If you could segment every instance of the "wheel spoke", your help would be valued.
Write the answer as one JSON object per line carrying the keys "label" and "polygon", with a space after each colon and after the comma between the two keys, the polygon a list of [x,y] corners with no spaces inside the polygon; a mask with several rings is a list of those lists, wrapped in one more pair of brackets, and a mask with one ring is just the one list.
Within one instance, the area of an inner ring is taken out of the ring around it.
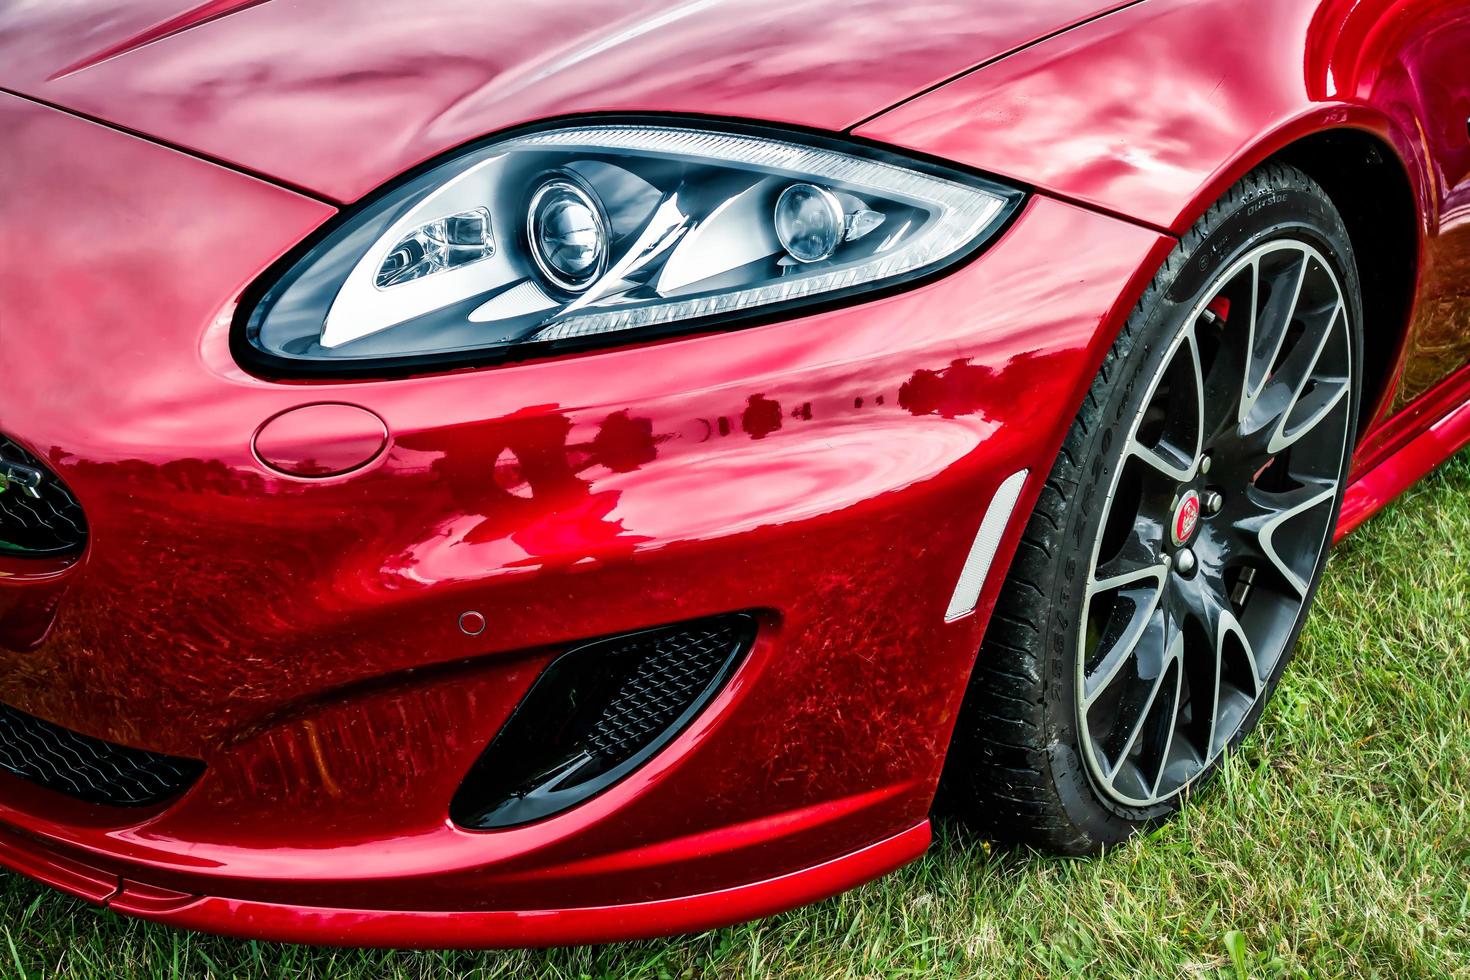
{"label": "wheel spoke", "polygon": [[1247,692],[1253,699],[1261,694],[1265,687],[1265,679],[1248,634],[1233,612],[1228,612],[1221,618],[1221,627],[1218,635],[1216,652],[1217,660],[1223,675],[1227,653],[1225,645],[1232,640],[1239,643],[1241,652],[1245,655],[1241,660],[1248,668],[1249,687]]}
{"label": "wheel spoke", "polygon": [[[1155,708],[1161,693],[1165,690],[1167,680],[1174,679],[1173,690],[1177,693],[1179,685],[1179,670],[1170,668],[1178,663],[1182,637],[1176,632],[1165,653],[1156,675],[1152,677],[1146,694],[1134,720],[1126,730],[1126,736],[1111,763],[1111,776],[1115,777],[1128,759],[1151,720],[1155,720]],[[1169,712],[1171,723],[1177,707],[1177,696],[1163,706]]]}
{"label": "wheel spoke", "polygon": [[1186,630],[1187,641],[1183,651],[1184,668],[1188,673],[1192,706],[1191,729],[1194,743],[1206,751],[1211,743],[1214,722],[1218,711],[1221,680],[1220,637],[1228,622],[1234,622],[1234,613],[1222,579],[1202,574],[1179,586],[1176,596],[1181,620],[1191,623],[1194,628]]}
{"label": "wheel spoke", "polygon": [[1183,704],[1183,670],[1177,666],[1171,673],[1175,680],[1174,688],[1169,704],[1169,712],[1166,723],[1167,726],[1163,745],[1159,753],[1159,761],[1150,788],[1151,795],[1157,796],[1168,772],[1175,749]]}
{"label": "wheel spoke", "polygon": [[1126,449],[1127,453],[1158,473],[1174,481],[1183,482],[1193,479],[1195,471],[1195,456],[1186,456],[1181,451],[1169,444],[1161,443],[1153,447],[1143,445],[1136,440],[1131,440]]}
{"label": "wheel spoke", "polygon": [[1205,382],[1197,337],[1192,325],[1177,342],[1134,423],[1125,452],[1170,481],[1181,482],[1193,479],[1205,436]]}
{"label": "wheel spoke", "polygon": [[1344,403],[1350,391],[1350,380],[1344,376],[1313,380],[1313,388],[1305,394],[1299,391],[1293,404],[1283,415],[1280,423],[1268,444],[1267,451],[1274,454],[1289,448],[1315,429]]}
{"label": "wheel spoke", "polygon": [[1192,324],[1186,335],[1184,352],[1187,357],[1187,366],[1192,382],[1194,401],[1195,432],[1193,441],[1189,448],[1191,461],[1198,459],[1202,450],[1205,436],[1205,380],[1196,328]]}
{"label": "wheel spoke", "polygon": [[1236,404],[1237,412],[1237,422],[1243,422],[1254,395],[1253,367],[1257,362],[1256,351],[1256,338],[1261,329],[1260,305],[1261,283],[1260,258],[1255,256],[1248,264],[1250,287],[1243,351],[1237,355],[1240,359],[1240,377]]}
{"label": "wheel spoke", "polygon": [[[1234,636],[1244,649],[1249,666],[1250,681],[1248,694],[1251,701],[1260,693],[1262,685],[1249,640],[1220,586],[1211,586],[1199,592],[1202,598],[1202,621],[1206,624],[1207,650],[1209,655],[1207,663],[1208,681],[1203,690],[1196,690],[1196,698],[1203,694],[1208,700],[1208,714],[1201,713],[1202,704],[1197,706],[1196,724],[1201,743],[1211,757],[1217,752],[1224,736],[1228,736],[1236,726],[1228,722],[1223,726],[1221,717],[1223,702],[1228,696],[1225,689],[1227,642]],[[1222,726],[1231,729],[1222,733]]]}
{"label": "wheel spoke", "polygon": [[1255,354],[1258,335],[1261,331],[1261,272],[1259,256],[1250,263],[1251,281],[1251,291],[1247,332],[1242,371],[1239,409],[1241,420],[1253,397],[1256,381],[1253,375],[1253,369],[1258,360]]}
{"label": "wheel spoke", "polygon": [[[1241,416],[1244,420],[1268,379],[1285,342],[1299,302],[1306,276],[1308,261],[1305,252],[1294,252],[1295,256],[1284,268],[1274,271],[1263,284],[1263,277],[1267,275],[1259,257],[1255,262],[1255,300],[1253,304],[1247,365],[1243,382]],[[1262,306],[1261,295],[1263,285],[1269,286],[1269,294]]]}
{"label": "wheel spoke", "polygon": [[[1161,522],[1142,514],[1135,514],[1113,553],[1098,565],[1089,584],[1090,594],[1125,584],[1133,577],[1157,574],[1162,577],[1161,549],[1165,532]],[[1117,581],[1112,586],[1103,584]]]}
{"label": "wheel spoke", "polygon": [[[1248,488],[1246,496],[1254,512],[1237,520],[1236,526],[1246,534],[1246,544],[1253,544],[1257,556],[1267,561],[1298,598],[1305,598],[1311,569],[1315,567],[1318,551],[1305,555],[1312,560],[1306,568],[1296,568],[1284,555],[1278,541],[1306,516],[1316,514],[1324,532],[1329,507],[1337,496],[1338,483],[1334,480],[1312,482],[1293,490],[1280,493],[1270,493],[1255,487]],[[1301,564],[1302,547],[1284,549]],[[1318,528],[1315,522],[1307,527],[1309,531]]]}
{"label": "wheel spoke", "polygon": [[1191,619],[1204,635],[1213,640],[1221,628],[1221,622],[1230,612],[1230,604],[1225,592],[1223,583],[1210,576],[1200,575],[1178,587],[1176,594],[1180,619]]}
{"label": "wheel spoke", "polygon": [[1342,402],[1349,390],[1348,378],[1343,374],[1318,374],[1330,342],[1339,334],[1339,325],[1345,326],[1346,309],[1339,302],[1329,314],[1307,319],[1307,333],[1287,355],[1280,367],[1269,379],[1253,405],[1245,426],[1249,430],[1266,433],[1266,453],[1272,455],[1282,452],[1314,429]]}
{"label": "wheel spoke", "polygon": [[1092,616],[1094,603],[1099,597],[1115,594],[1112,612],[1116,614],[1120,600],[1131,608],[1126,620],[1116,624],[1111,616],[1106,630],[1099,639],[1098,648],[1087,660],[1095,664],[1083,677],[1083,706],[1088,708],[1122,671],[1123,667],[1136,659],[1140,646],[1164,649],[1163,618],[1158,611],[1167,575],[1167,566],[1159,564],[1103,580],[1090,587],[1083,620]]}
{"label": "wheel spoke", "polygon": [[1154,563],[1114,574],[1108,577],[1099,577],[1089,585],[1089,598],[1105,592],[1120,590],[1127,586],[1142,583],[1152,583],[1151,592],[1156,593],[1161,590],[1168,566],[1156,560]]}
{"label": "wheel spoke", "polygon": [[1219,675],[1216,691],[1216,702],[1207,744],[1207,751],[1212,758],[1224,750],[1229,740],[1236,733],[1249,710],[1264,693],[1266,685],[1265,674],[1246,630],[1232,612],[1222,619],[1216,650]]}

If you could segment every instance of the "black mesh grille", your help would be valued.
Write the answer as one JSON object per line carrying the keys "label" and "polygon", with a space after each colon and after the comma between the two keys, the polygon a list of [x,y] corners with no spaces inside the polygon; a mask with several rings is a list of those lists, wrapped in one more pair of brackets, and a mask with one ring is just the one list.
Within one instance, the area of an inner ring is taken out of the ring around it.
{"label": "black mesh grille", "polygon": [[729,655],[736,637],[733,625],[724,624],[663,634],[642,643],[629,644],[643,655],[602,710],[585,739],[594,752],[610,758],[622,758],[634,753],[664,729],[707,687]]}
{"label": "black mesh grille", "polygon": [[546,669],[469,774],[451,806],[451,816],[462,825],[484,829],[514,825],[553,814],[588,799],[637,768],[677,734],[719,690],[752,642],[756,627],[751,616],[735,614],[596,641],[562,655]]}
{"label": "black mesh grille", "polygon": [[80,553],[86,545],[87,527],[81,508],[66,486],[39,460],[4,435],[0,435],[0,554],[28,557],[63,557]]}
{"label": "black mesh grille", "polygon": [[0,768],[55,791],[89,802],[115,806],[143,806],[159,803],[179,794],[196,780],[205,767],[200,762],[157,754],[85,736],[0,704]]}

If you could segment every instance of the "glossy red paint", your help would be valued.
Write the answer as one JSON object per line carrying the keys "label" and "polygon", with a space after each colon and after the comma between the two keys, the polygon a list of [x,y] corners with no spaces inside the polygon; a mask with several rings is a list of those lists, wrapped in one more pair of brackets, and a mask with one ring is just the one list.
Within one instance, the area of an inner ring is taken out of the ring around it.
{"label": "glossy red paint", "polygon": [[396,7],[390,19],[354,0],[189,4],[187,0],[142,0],[99,16],[97,0],[61,0],[57,3],[0,5],[0,87],[91,115],[343,202],[356,200],[390,178],[452,147],[505,128],[554,116],[601,111],[706,113],[839,130],[968,68],[1128,2],[1124,0],[988,0],[981,15],[952,0],[785,0],[579,0],[501,4],[488,17],[484,0],[439,0]]}
{"label": "glossy red paint", "polygon": [[734,921],[756,918],[825,898],[876,877],[921,855],[930,842],[928,821],[912,829],[798,873],[709,892],[621,905],[530,910],[444,912],[362,910],[280,905],[236,900],[167,894],[125,882],[107,906],[116,910],[177,925],[248,937],[268,936],[281,941],[359,943],[400,947],[454,948],[482,946],[488,936],[501,945],[532,946],[597,943],[619,940],[630,935],[657,936],[696,931]]}
{"label": "glossy red paint", "polygon": [[[1033,473],[1016,510],[1027,513],[1104,352],[1181,229],[1233,178],[1297,136],[1348,125],[1379,135],[1413,180],[1423,238],[1419,299],[1401,356],[1343,515],[1349,528],[1470,436],[1466,413],[1462,198],[1467,162],[1443,121],[1470,88],[1434,39],[1460,36],[1461,5],[1242,0],[1150,0],[1027,46],[1119,3],[951,4],[711,3],[528,6],[487,23],[482,4],[433,0],[388,26],[347,0],[305,5],[140,2],[101,20],[94,0],[0,10],[0,84],[30,98],[0,95],[0,243],[28,260],[0,262],[0,428],[59,471],[87,509],[93,536],[78,562],[0,564],[0,701],[90,735],[206,761],[203,779],[179,801],[141,812],[87,806],[0,774],[0,863],[126,913],[223,932],[298,940],[406,945],[505,945],[595,941],[705,927],[812,900],[881,873],[917,855],[959,700],[1021,523],[1006,532],[975,615],[945,624],[945,609],[991,493],[1015,471]],[[348,201],[440,150],[525,120],[598,109],[688,111],[843,129],[974,166],[1036,188],[1014,225],[980,257],[920,289],[785,322],[526,363],[385,381],[275,383],[246,373],[230,357],[229,324],[244,289]],[[710,707],[649,764],[590,802],[539,823],[485,834],[457,828],[446,815],[454,788],[548,661],[579,640],[731,610],[755,610],[762,626],[751,656]],[[461,629],[466,611],[484,614],[483,632]],[[930,92],[948,76],[1025,47]]]}
{"label": "glossy red paint", "polygon": [[[31,363],[6,394],[0,425],[49,461],[83,501],[95,529],[47,643],[24,654],[0,650],[0,700],[98,737],[206,759],[208,773],[182,801],[141,818],[97,812],[6,778],[0,821],[98,873],[214,900],[208,910],[256,902],[343,909],[495,912],[640,904],[737,888],[837,861],[832,868],[729,904],[730,917],[876,874],[875,859],[839,859],[924,823],[981,619],[943,624],[944,610],[991,489],[1018,468],[1042,472],[1066,425],[1054,405],[1079,398],[1129,297],[1170,244],[1165,236],[1039,196],[994,249],[948,278],[902,295],[786,323],[580,356],[379,383],[272,384],[235,367],[226,344],[233,302],[250,280],[331,213],[325,206],[196,159],[18,99],[4,99],[0,125],[15,136],[10,173],[49,193],[4,196],[0,223],[52,271],[46,280],[0,271],[7,302],[24,311],[2,340]],[[552,653],[576,640],[732,609],[761,609],[766,625],[748,662],[708,712],[650,765],[585,805],[541,823],[485,835],[453,827],[444,811],[458,781]],[[293,406],[329,401],[359,405],[383,419],[394,436],[380,463],[346,475],[305,482],[274,475],[251,452],[255,428]],[[460,941],[487,944],[528,941],[520,916],[484,916]],[[606,914],[599,935],[647,933],[684,920],[659,911],[656,919]],[[352,940],[407,942],[406,918],[353,927]],[[1036,274],[1064,243],[1086,246],[1082,264]],[[82,196],[73,221],[52,222],[50,203],[62,189]],[[486,612],[489,628],[470,638],[457,625],[466,608]],[[57,338],[54,323],[93,324],[106,315],[108,330]],[[178,246],[213,259],[176,276]],[[285,934],[284,917],[253,911],[248,921]],[[893,323],[923,326],[896,344]],[[913,849],[879,850],[895,864]],[[75,379],[63,396],[51,378]]]}
{"label": "glossy red paint", "polygon": [[1393,427],[1404,436],[1396,449],[1371,466],[1364,466],[1348,489],[1335,539],[1340,540],[1424,476],[1470,443],[1470,372],[1462,371],[1414,407],[1423,411],[1405,412]]}
{"label": "glossy red paint", "polygon": [[[902,105],[855,130],[859,136],[942,155],[1174,234],[1181,234],[1230,186],[1257,164],[1306,136],[1330,130],[1353,129],[1372,134],[1401,165],[1414,191],[1421,231],[1418,298],[1406,342],[1386,345],[1401,353],[1372,422],[1380,427],[1470,360],[1470,140],[1470,61],[1470,8],[1459,2],[1372,0],[1200,0],[1196,2],[1146,2],[1089,23]],[[1369,329],[1403,337],[1404,323],[1369,323]],[[1364,445],[1371,460],[1384,458],[1371,433]]]}

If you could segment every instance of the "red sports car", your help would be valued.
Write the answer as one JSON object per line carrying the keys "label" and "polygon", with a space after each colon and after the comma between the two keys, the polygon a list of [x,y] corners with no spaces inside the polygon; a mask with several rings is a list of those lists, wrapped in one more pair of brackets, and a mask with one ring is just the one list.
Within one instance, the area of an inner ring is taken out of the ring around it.
{"label": "red sports car", "polygon": [[1308,613],[1329,546],[1470,438],[1470,4],[1429,0],[586,0],[576,3],[10,0],[0,23],[0,864],[129,915],[238,935],[338,944],[477,946],[588,942],[705,928],[814,901],[899,866],[925,850],[935,799],[989,837],[1082,855],[1172,815],[1258,720]]}

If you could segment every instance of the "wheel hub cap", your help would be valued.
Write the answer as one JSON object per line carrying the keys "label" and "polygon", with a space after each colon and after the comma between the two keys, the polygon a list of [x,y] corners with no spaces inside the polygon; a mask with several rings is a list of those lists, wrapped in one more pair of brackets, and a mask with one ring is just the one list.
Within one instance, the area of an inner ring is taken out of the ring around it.
{"label": "wheel hub cap", "polygon": [[1191,488],[1181,498],[1175,510],[1171,525],[1172,544],[1177,548],[1186,545],[1193,537],[1198,525],[1201,509],[1200,494]]}

